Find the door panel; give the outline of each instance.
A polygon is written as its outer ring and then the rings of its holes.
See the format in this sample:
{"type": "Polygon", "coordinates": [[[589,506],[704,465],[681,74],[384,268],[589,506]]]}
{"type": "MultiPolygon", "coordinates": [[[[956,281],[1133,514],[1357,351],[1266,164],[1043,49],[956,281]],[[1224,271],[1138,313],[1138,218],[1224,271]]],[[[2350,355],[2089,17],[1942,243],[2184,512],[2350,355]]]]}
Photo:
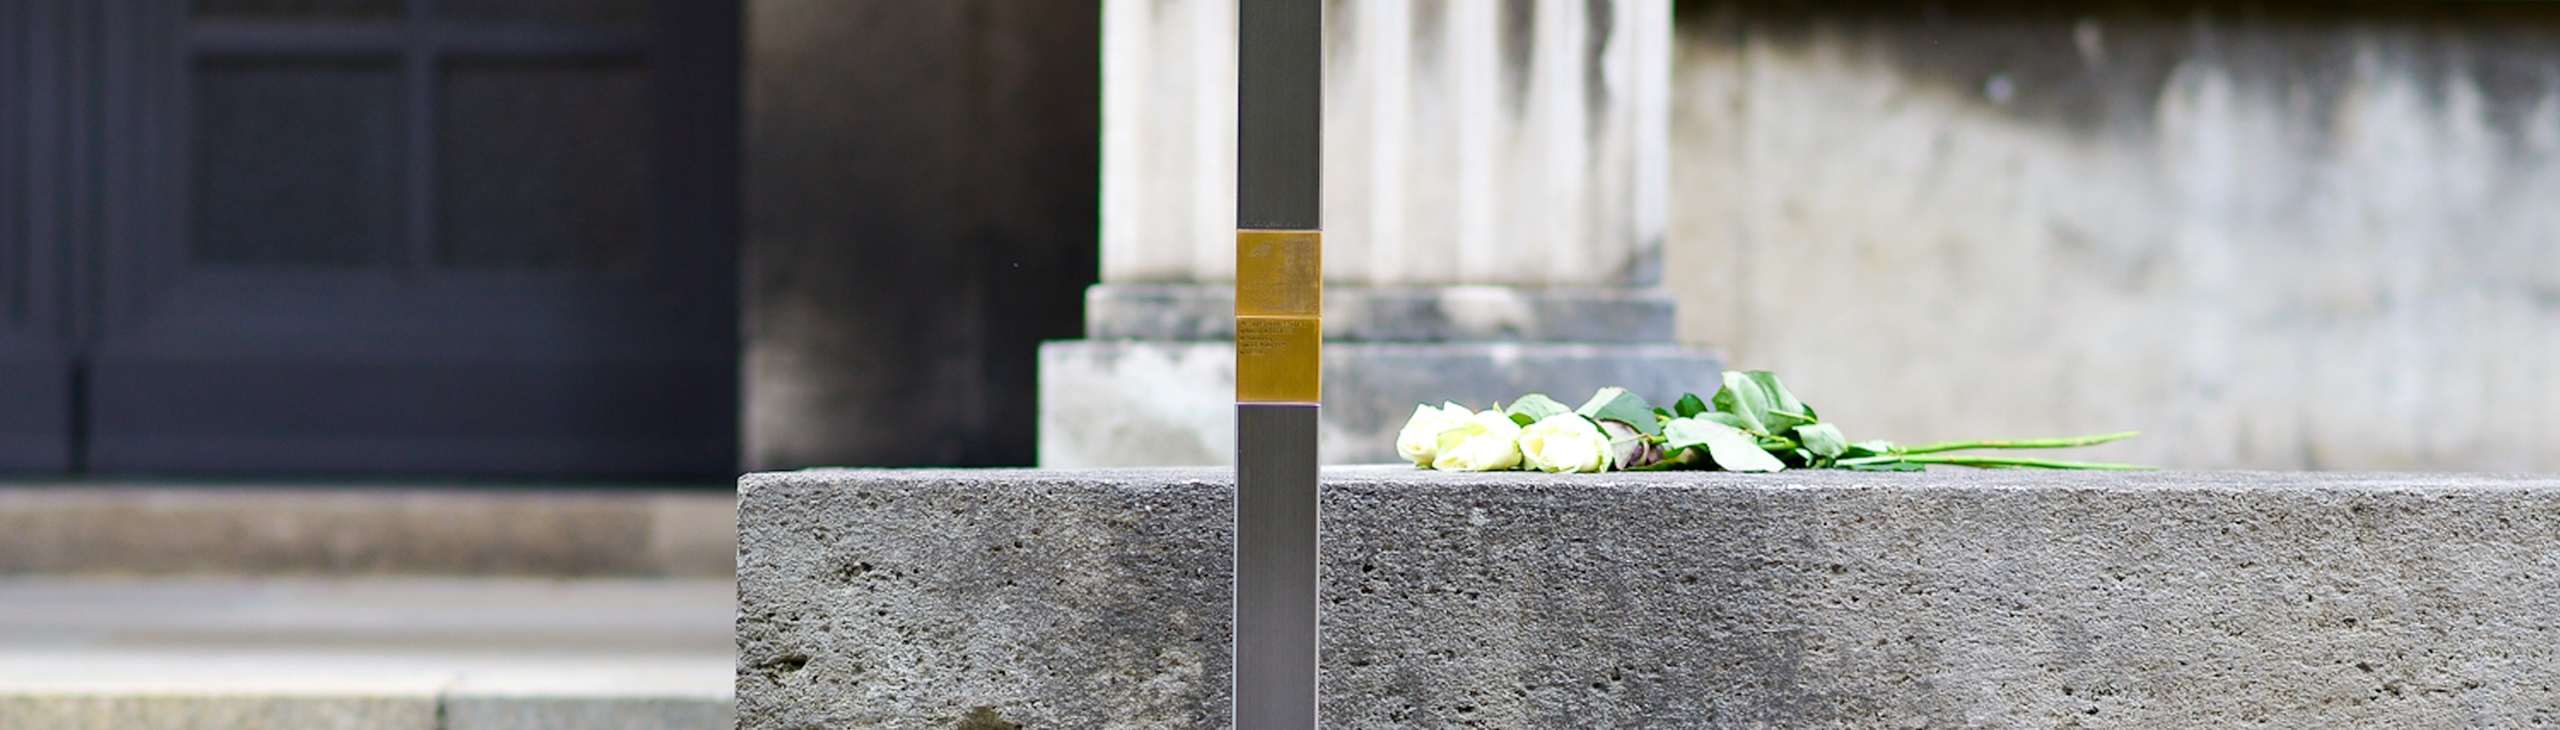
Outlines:
{"type": "Polygon", "coordinates": [[[224,473],[349,473],[644,478],[713,474],[725,468],[733,448],[728,435],[699,425],[733,418],[733,405],[717,395],[734,377],[727,363],[634,359],[616,362],[561,353],[515,353],[440,361],[411,354],[384,358],[212,356],[199,352],[190,356],[110,358],[94,371],[101,388],[91,401],[98,438],[91,451],[92,467],[108,471],[224,473]]]}
{"type": "Polygon", "coordinates": [[[634,16],[629,1],[568,3],[558,16],[459,15],[425,16],[435,6],[477,10],[472,3],[202,1],[131,4],[136,37],[174,52],[133,67],[129,88],[161,91],[136,100],[135,134],[162,156],[145,167],[172,172],[133,185],[134,207],[182,213],[103,255],[100,326],[85,360],[88,467],[100,472],[645,477],[728,476],[736,463],[734,248],[731,177],[703,172],[693,147],[725,147],[735,113],[670,125],[668,109],[735,108],[735,3],[661,2],[634,16]],[[668,57],[732,63],[726,74],[668,73],[668,57]],[[648,18],[694,17],[686,27],[651,27],[648,18]]]}
{"type": "Polygon", "coordinates": [[[64,114],[66,44],[59,37],[68,19],[58,9],[0,2],[0,474],[59,472],[71,465],[70,370],[62,337],[63,311],[60,305],[61,241],[68,231],[74,201],[66,195],[65,136],[74,132],[64,114]]]}
{"type": "Polygon", "coordinates": [[[55,473],[67,469],[70,463],[70,400],[67,390],[69,368],[57,351],[0,342],[0,473],[55,473]]]}

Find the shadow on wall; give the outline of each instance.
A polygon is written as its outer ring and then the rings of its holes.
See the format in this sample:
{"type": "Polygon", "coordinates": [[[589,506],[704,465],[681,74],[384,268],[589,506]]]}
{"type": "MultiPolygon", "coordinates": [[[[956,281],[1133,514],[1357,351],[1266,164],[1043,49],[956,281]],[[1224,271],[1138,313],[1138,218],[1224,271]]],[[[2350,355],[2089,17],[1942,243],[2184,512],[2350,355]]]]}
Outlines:
{"type": "Polygon", "coordinates": [[[2560,6],[2461,2],[2132,4],[1682,2],[1675,97],[1673,222],[1665,282],[1682,296],[1683,340],[1724,346],[1738,366],[1778,370],[1858,437],[1919,440],[2145,429],[2147,436],[2085,455],[2182,467],[2560,470],[2560,248],[2560,108],[2560,6]]]}
{"type": "Polygon", "coordinates": [[[1099,117],[1099,14],[1090,3],[1071,0],[749,0],[746,61],[745,234],[749,251],[744,420],[746,468],[771,469],[823,465],[1028,465],[1034,461],[1035,357],[1039,341],[1080,335],[1083,290],[1096,279],[1099,117]]]}

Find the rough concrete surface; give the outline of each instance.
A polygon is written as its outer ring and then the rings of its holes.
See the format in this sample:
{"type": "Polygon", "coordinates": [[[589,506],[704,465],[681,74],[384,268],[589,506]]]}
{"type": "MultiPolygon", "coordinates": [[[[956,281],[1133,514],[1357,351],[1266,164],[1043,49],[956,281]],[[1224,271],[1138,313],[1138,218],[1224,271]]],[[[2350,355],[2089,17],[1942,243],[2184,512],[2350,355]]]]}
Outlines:
{"type": "Polygon", "coordinates": [[[1681,296],[1682,340],[1723,348],[1737,366],[1775,370],[1855,436],[1925,441],[2143,429],[2147,437],[2094,450],[2091,457],[2213,469],[2560,470],[2560,205],[2560,54],[2560,4],[2480,2],[2279,2],[2059,3],[1989,0],[1930,3],[1804,3],[1748,0],[1680,3],[1673,137],[1673,204],[1664,285],[1681,296]]]}
{"type": "MultiPolygon", "coordinates": [[[[1669,345],[1491,342],[1427,343],[1327,342],[1323,354],[1324,406],[1319,441],[1320,455],[1329,464],[1395,461],[1394,437],[1419,404],[1453,400],[1479,409],[1537,391],[1576,405],[1604,386],[1623,386],[1644,394],[1712,387],[1723,364],[1719,353],[1701,348],[1669,345]]],[[[1039,410],[1041,466],[1055,468],[1208,465],[1231,463],[1234,443],[1234,351],[1232,343],[1082,340],[1045,343],[1042,352],[1039,410]]]]}
{"type": "Polygon", "coordinates": [[[1231,524],[1210,518],[1233,510],[1232,478],[1220,472],[814,471],[747,476],[742,481],[737,683],[741,728],[923,727],[952,724],[980,707],[1027,727],[1196,727],[1226,716],[1231,596],[1231,524]]]}
{"type": "MultiPolygon", "coordinates": [[[[1448,475],[1394,468],[1328,469],[1323,495],[1323,717],[1326,727],[2521,727],[2560,716],[2560,477],[2393,474],[1932,472],[1923,474],[1448,475]]],[[[1228,704],[1232,475],[1219,469],[1132,471],[822,471],[750,475],[741,481],[737,693],[742,728],[949,726],[967,715],[1036,727],[1184,727],[1221,725],[1228,704]]]]}

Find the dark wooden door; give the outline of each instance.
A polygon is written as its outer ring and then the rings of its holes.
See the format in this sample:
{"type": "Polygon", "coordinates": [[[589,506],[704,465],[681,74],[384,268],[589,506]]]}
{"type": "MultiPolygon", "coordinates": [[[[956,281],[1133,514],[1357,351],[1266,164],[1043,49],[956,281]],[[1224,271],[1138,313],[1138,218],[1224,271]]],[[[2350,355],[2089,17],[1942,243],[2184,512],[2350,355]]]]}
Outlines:
{"type": "Polygon", "coordinates": [[[99,235],[72,240],[69,429],[76,468],[105,473],[445,475],[631,477],[726,475],[735,464],[735,2],[659,0],[44,0],[94,30],[87,81],[95,87],[99,235]]]}
{"type": "Polygon", "coordinates": [[[62,279],[68,271],[64,244],[73,237],[90,234],[94,197],[82,194],[89,176],[83,161],[82,93],[67,77],[76,65],[75,45],[61,36],[69,27],[69,8],[53,3],[0,2],[0,472],[59,472],[72,465],[76,427],[72,393],[76,375],[70,365],[69,314],[62,279]]]}

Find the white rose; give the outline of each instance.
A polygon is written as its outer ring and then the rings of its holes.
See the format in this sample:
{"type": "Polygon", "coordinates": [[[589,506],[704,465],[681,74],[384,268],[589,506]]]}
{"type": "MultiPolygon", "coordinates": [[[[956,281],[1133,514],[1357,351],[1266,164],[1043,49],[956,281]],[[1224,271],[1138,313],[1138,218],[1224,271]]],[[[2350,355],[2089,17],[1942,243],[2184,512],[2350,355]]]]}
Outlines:
{"type": "Polygon", "coordinates": [[[1473,411],[1450,401],[1440,408],[1419,404],[1414,414],[1398,435],[1396,445],[1399,455],[1418,466],[1431,467],[1439,452],[1439,437],[1441,433],[1466,423],[1473,415],[1473,411]]]}
{"type": "Polygon", "coordinates": [[[1547,417],[1522,430],[1517,440],[1519,450],[1530,467],[1549,473],[1583,473],[1604,471],[1610,464],[1611,445],[1608,437],[1588,419],[1572,412],[1547,417]]]}
{"type": "Polygon", "coordinates": [[[1521,456],[1516,440],[1522,429],[1506,415],[1497,411],[1487,410],[1473,414],[1459,426],[1443,431],[1438,438],[1436,455],[1432,465],[1435,469],[1453,471],[1495,471],[1509,469],[1519,465],[1521,456]]]}

